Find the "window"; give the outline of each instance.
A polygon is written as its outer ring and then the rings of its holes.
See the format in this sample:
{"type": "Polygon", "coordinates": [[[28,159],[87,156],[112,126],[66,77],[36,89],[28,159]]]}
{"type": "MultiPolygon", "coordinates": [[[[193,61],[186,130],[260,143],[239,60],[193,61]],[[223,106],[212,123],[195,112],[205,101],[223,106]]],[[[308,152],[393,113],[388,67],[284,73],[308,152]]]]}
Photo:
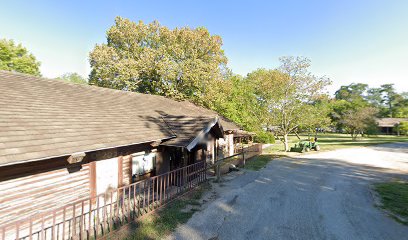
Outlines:
{"type": "Polygon", "coordinates": [[[154,153],[148,153],[144,154],[132,155],[132,175],[143,175],[150,172],[154,170],[156,166],[156,154],[154,153]]]}

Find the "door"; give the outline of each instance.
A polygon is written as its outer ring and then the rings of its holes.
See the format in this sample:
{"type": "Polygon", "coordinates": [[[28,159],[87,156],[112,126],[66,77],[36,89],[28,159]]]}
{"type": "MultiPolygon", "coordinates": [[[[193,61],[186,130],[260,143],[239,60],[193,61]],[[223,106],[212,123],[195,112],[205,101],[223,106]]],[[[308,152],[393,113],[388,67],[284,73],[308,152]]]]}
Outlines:
{"type": "Polygon", "coordinates": [[[96,194],[98,195],[117,188],[118,186],[118,160],[117,158],[114,158],[105,160],[97,161],[96,164],[96,187],[97,191],[96,194]]]}

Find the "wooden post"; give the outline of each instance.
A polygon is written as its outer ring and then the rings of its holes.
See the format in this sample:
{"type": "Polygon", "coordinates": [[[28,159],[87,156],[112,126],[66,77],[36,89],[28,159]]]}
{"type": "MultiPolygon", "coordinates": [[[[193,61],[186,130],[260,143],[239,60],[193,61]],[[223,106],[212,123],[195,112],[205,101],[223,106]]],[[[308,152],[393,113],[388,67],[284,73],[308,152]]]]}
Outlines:
{"type": "Polygon", "coordinates": [[[217,164],[216,167],[216,181],[219,182],[221,181],[220,165],[221,164],[217,164]]]}
{"type": "Polygon", "coordinates": [[[242,154],[243,158],[243,163],[244,167],[246,163],[245,159],[245,155],[244,151],[243,142],[241,141],[242,154]]]}
{"type": "Polygon", "coordinates": [[[221,178],[220,165],[221,164],[217,163],[218,159],[218,152],[217,139],[215,139],[214,156],[214,162],[216,165],[215,169],[216,171],[216,181],[219,182],[221,181],[221,178]]]}
{"type": "Polygon", "coordinates": [[[120,156],[118,158],[118,188],[122,187],[123,185],[123,158],[124,157],[120,156]]]}
{"type": "Polygon", "coordinates": [[[204,176],[204,180],[207,180],[207,165],[206,161],[207,163],[207,158],[205,158],[204,161],[204,174],[203,172],[204,176]]]}
{"type": "MultiPolygon", "coordinates": [[[[97,193],[96,173],[96,162],[92,161],[94,162],[89,163],[89,169],[90,187],[90,197],[92,198],[96,197],[97,193]]],[[[94,203],[96,200],[97,199],[93,199],[94,203]]]]}

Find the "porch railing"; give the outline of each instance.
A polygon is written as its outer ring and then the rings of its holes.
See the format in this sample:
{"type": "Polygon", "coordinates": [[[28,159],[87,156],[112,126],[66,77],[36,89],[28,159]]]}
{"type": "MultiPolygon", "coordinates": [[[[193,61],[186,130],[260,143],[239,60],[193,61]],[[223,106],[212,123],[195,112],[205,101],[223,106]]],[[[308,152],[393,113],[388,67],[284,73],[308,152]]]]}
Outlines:
{"type": "MultiPolygon", "coordinates": [[[[246,146],[238,146],[234,148],[234,154],[241,153],[244,151],[246,153],[256,153],[258,154],[262,152],[262,144],[260,143],[256,143],[246,146]]],[[[249,158],[248,156],[247,158],[249,158]]]]}
{"type": "Polygon", "coordinates": [[[117,190],[101,194],[95,197],[79,201],[51,211],[34,215],[28,218],[11,223],[0,227],[0,240],[6,240],[13,239],[46,240],[51,239],[55,240],[72,239],[93,239],[102,236],[115,229],[158,208],[166,203],[196,186],[206,180],[206,167],[205,162],[200,162],[134,183],[117,189],[117,190]]]}

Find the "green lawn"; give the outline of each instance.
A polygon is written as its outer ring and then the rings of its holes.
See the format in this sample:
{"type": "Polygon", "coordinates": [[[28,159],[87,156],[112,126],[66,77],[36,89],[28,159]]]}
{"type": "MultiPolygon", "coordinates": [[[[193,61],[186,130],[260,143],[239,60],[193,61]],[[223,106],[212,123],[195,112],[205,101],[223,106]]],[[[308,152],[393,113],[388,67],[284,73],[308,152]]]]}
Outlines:
{"type": "Polygon", "coordinates": [[[247,169],[255,171],[258,171],[266,166],[273,158],[271,155],[260,155],[253,157],[246,161],[244,168],[247,169]]]}
{"type": "MultiPolygon", "coordinates": [[[[408,141],[408,136],[402,136],[382,135],[360,138],[354,141],[350,138],[352,137],[348,134],[337,134],[328,133],[324,134],[318,134],[318,142],[320,145],[322,151],[327,151],[339,149],[343,148],[356,147],[368,146],[378,144],[388,143],[395,142],[403,142],[408,141]]],[[[283,152],[284,147],[282,142],[278,142],[263,150],[263,154],[252,158],[247,160],[245,168],[251,170],[258,171],[267,165],[267,163],[276,158],[285,156],[292,157],[297,155],[301,153],[283,152]]],[[[289,137],[289,147],[294,146],[299,140],[294,134],[289,137]]],[[[302,140],[306,140],[309,137],[306,135],[300,135],[302,140]]],[[[314,153],[313,149],[311,152],[314,153]]]]}
{"type": "MultiPolygon", "coordinates": [[[[328,133],[324,134],[322,133],[317,135],[320,146],[322,151],[329,150],[333,150],[343,148],[351,147],[368,146],[378,144],[396,142],[403,142],[408,141],[408,136],[381,135],[375,136],[365,137],[363,138],[361,137],[354,141],[351,138],[350,134],[336,134],[328,133]]],[[[284,147],[282,142],[278,141],[274,144],[269,148],[268,147],[268,152],[282,152],[284,147]]],[[[290,146],[292,146],[300,140],[294,135],[290,135],[289,138],[290,146]]],[[[307,139],[307,135],[300,135],[301,139],[307,139]]]]}
{"type": "Polygon", "coordinates": [[[408,182],[395,181],[397,182],[379,183],[374,186],[375,189],[381,197],[382,207],[383,208],[398,216],[396,219],[403,223],[408,224],[408,182]]]}

